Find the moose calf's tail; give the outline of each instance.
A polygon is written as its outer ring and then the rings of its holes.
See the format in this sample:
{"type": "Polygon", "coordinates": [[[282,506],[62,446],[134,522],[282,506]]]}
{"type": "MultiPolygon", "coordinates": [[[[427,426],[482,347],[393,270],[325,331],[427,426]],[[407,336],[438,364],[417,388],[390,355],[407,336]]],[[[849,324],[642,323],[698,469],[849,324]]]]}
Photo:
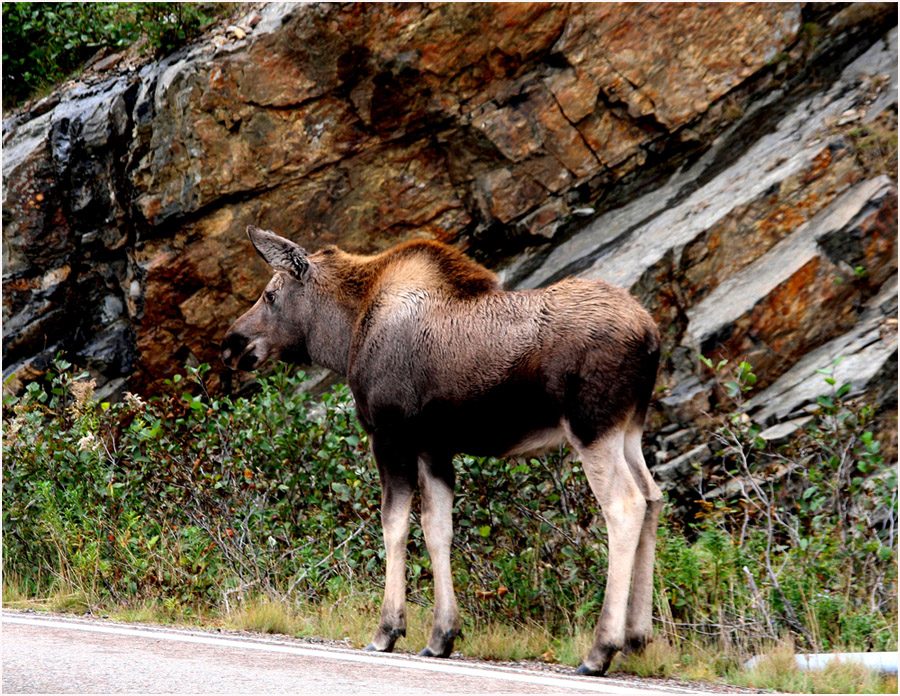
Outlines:
{"type": "Polygon", "coordinates": [[[660,357],[660,338],[658,330],[655,325],[650,325],[645,329],[642,349],[638,351],[640,362],[635,393],[636,398],[633,419],[634,424],[643,429],[644,423],[651,398],[653,394],[658,372],[660,357]]]}

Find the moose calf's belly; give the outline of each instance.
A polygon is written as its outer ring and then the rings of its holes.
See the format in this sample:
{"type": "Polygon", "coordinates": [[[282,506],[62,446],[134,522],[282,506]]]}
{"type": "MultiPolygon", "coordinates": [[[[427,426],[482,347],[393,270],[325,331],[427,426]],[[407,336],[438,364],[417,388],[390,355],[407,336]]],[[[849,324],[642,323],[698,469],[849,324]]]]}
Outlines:
{"type": "Polygon", "coordinates": [[[427,450],[435,447],[451,453],[462,453],[478,456],[521,456],[535,454],[552,449],[567,441],[562,424],[562,409],[547,393],[521,386],[506,388],[478,399],[458,403],[438,400],[432,401],[424,408],[415,428],[419,436],[423,438],[422,449],[427,450]]]}
{"type": "Polygon", "coordinates": [[[567,442],[564,429],[561,423],[555,427],[532,431],[526,434],[521,440],[510,447],[507,451],[503,452],[501,456],[536,456],[557,448],[567,442]]]}

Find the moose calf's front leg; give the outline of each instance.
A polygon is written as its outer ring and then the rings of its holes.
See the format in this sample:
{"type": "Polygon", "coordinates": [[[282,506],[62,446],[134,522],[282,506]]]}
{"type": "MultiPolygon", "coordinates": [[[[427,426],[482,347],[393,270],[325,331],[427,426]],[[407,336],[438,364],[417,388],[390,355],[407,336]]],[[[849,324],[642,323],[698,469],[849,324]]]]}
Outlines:
{"type": "Polygon", "coordinates": [[[413,487],[405,482],[382,475],[382,526],[386,552],[385,592],[379,626],[372,641],[365,649],[371,651],[391,652],[397,639],[406,635],[406,584],[405,580],[406,560],[406,548],[409,529],[409,522],[413,487]]]}
{"type": "Polygon", "coordinates": [[[435,657],[449,657],[462,626],[453,585],[450,554],[452,540],[453,473],[452,460],[444,461],[440,472],[448,476],[449,481],[436,475],[435,462],[426,456],[419,460],[419,483],[422,499],[422,525],[433,569],[435,602],[433,629],[431,639],[419,655],[435,657]]]}

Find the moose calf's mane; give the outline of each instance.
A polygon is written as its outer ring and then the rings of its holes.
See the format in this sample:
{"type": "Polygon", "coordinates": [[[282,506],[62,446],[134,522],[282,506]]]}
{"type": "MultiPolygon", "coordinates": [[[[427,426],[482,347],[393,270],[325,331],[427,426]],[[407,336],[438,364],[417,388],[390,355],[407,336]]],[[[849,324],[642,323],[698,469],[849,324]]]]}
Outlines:
{"type": "Polygon", "coordinates": [[[463,300],[474,299],[485,294],[503,290],[496,275],[452,247],[433,240],[411,240],[375,255],[366,256],[347,253],[333,246],[325,247],[313,257],[314,264],[340,285],[339,291],[350,301],[366,307],[381,291],[427,288],[429,292],[442,294],[446,299],[463,300]]]}

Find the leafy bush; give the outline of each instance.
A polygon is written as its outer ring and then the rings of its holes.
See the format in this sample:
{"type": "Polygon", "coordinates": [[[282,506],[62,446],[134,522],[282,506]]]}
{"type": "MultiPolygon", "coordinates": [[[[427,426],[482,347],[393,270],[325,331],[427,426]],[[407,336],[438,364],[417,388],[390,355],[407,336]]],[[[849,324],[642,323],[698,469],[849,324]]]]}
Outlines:
{"type": "Polygon", "coordinates": [[[315,566],[344,542],[350,525],[368,521],[378,493],[365,462],[364,441],[348,409],[346,388],[326,396],[324,417],[309,419],[306,395],[290,392],[299,377],[289,378],[284,370],[263,381],[255,401],[208,398],[202,379],[206,366],[171,381],[169,394],[148,403],[130,394],[122,404],[92,403],[92,383],[63,371],[69,366],[61,362],[61,372],[48,376],[48,384],[30,383],[4,433],[4,541],[6,566],[24,578],[57,580],[119,599],[157,594],[176,597],[182,602],[217,602],[233,588],[317,587],[314,581],[336,571],[315,566]],[[321,467],[293,466],[297,462],[323,462],[321,467]],[[294,418],[306,428],[288,427],[294,418]]]}
{"type": "Polygon", "coordinates": [[[4,106],[12,105],[64,79],[102,48],[125,48],[145,36],[149,49],[164,55],[182,45],[213,19],[214,13],[221,12],[226,3],[184,3],[178,2],[142,3],[57,2],[51,3],[13,2],[3,4],[3,82],[4,106]]]}
{"type": "Polygon", "coordinates": [[[719,418],[720,425],[711,434],[718,446],[716,468],[703,487],[730,486],[732,494],[704,502],[700,520],[690,526],[698,539],[691,545],[676,539],[663,542],[663,563],[677,568],[669,591],[674,621],[689,623],[712,635],[745,644],[766,637],[776,641],[785,630],[791,631],[800,646],[822,650],[846,647],[884,650],[896,645],[897,588],[896,584],[897,472],[880,454],[880,445],[870,429],[875,409],[861,396],[850,398],[850,385],[838,385],[833,377],[835,365],[822,370],[824,395],[819,396],[812,418],[789,443],[775,446],[760,437],[761,428],[744,415],[741,402],[756,380],[748,363],[736,365],[729,379],[727,363],[702,361],[717,374],[735,409],[719,418]],[[700,594],[680,592],[679,577],[700,594]]]}
{"type": "MultiPolygon", "coordinates": [[[[5,404],[3,442],[3,564],[27,593],[42,594],[56,587],[74,588],[93,600],[135,604],[154,597],[186,610],[227,608],[247,597],[266,595],[297,603],[329,600],[352,590],[377,607],[383,580],[384,554],[378,514],[380,488],[347,386],[339,386],[316,402],[299,389],[304,376],[279,368],[250,399],[208,395],[204,382],[206,365],[170,380],[166,393],[148,402],[129,394],[121,404],[94,403],[91,382],[60,361],[58,370],[5,404]]],[[[704,502],[698,520],[677,520],[664,512],[658,543],[656,602],[660,630],[675,647],[703,636],[709,642],[748,652],[791,631],[799,642],[821,647],[888,649],[896,644],[896,472],[882,462],[877,441],[867,429],[873,409],[833,384],[814,418],[791,444],[775,448],[759,438],[759,429],[738,410],[721,416],[710,437],[719,443],[717,467],[706,475],[739,482],[732,495],[704,502]]],[[[572,635],[597,619],[607,563],[602,517],[578,464],[563,451],[541,459],[513,460],[461,457],[456,460],[459,488],[454,505],[453,567],[465,616],[477,625],[536,621],[555,634],[572,635]]],[[[410,601],[430,604],[431,567],[419,525],[413,522],[409,546],[410,601]]],[[[741,365],[725,387],[738,401],[754,379],[749,365],[741,365]]]]}

